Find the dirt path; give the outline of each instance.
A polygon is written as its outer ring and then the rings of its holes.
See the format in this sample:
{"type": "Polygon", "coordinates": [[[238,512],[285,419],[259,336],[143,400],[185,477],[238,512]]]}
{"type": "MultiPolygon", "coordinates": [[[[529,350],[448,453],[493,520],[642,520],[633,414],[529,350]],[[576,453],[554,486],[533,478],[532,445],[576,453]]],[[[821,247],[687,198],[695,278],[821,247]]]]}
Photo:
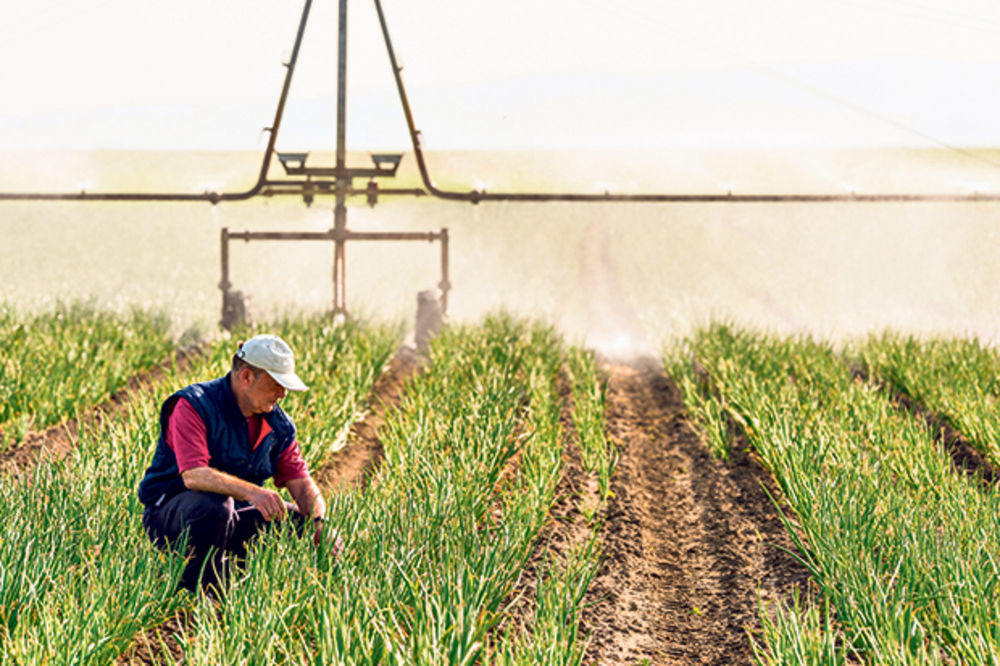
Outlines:
{"type": "Polygon", "coordinates": [[[678,389],[666,378],[655,359],[645,359],[626,366],[609,365],[608,433],[622,452],[613,487],[604,534],[606,563],[590,590],[581,628],[592,635],[586,662],[605,664],[637,663],[644,659],[655,664],[742,664],[752,662],[747,630],[757,629],[758,586],[764,600],[788,596],[795,585],[803,585],[809,576],[802,566],[772,544],[793,547],[761,483],[774,489],[768,475],[747,459],[728,465],[712,458],[687,421],[678,389]]]}
{"type": "Polygon", "coordinates": [[[792,550],[792,544],[763,486],[774,489],[770,476],[747,459],[726,464],[712,458],[686,418],[682,398],[651,353],[640,322],[625,298],[609,248],[612,240],[603,228],[589,227],[580,248],[580,288],[586,295],[588,344],[619,365],[605,364],[609,377],[608,404],[608,435],[621,451],[603,532],[605,564],[589,590],[580,629],[592,637],[585,661],[597,664],[631,664],[646,661],[655,664],[744,664],[752,661],[748,631],[758,629],[758,588],[763,599],[788,598],[794,585],[804,585],[809,576],[804,568],[774,544],[792,550]]]}
{"type": "Polygon", "coordinates": [[[315,472],[314,476],[321,488],[334,490],[339,486],[356,486],[367,482],[384,455],[382,445],[377,434],[379,428],[384,421],[386,413],[396,408],[401,400],[405,383],[419,371],[421,360],[412,347],[401,347],[390,362],[389,368],[375,381],[369,403],[371,407],[363,419],[352,425],[345,447],[333,454],[322,467],[315,472]]]}

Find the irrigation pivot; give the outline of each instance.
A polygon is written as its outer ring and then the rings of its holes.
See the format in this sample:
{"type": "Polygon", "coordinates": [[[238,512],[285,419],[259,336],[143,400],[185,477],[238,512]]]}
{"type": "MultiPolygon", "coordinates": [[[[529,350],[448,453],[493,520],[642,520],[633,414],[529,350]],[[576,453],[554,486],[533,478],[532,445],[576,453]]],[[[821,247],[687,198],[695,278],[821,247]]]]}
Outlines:
{"type": "Polygon", "coordinates": [[[221,202],[245,200],[260,196],[298,195],[308,207],[320,195],[335,196],[334,225],[325,232],[230,232],[227,227],[222,229],[220,249],[222,305],[222,326],[230,328],[242,319],[246,311],[242,293],[234,290],[229,278],[229,244],[231,240],[256,241],[326,241],[334,243],[333,286],[333,317],[346,316],[346,242],[351,241],[414,241],[439,242],[441,246],[441,278],[438,284],[441,312],[446,315],[449,289],[449,240],[447,228],[431,232],[353,232],[347,228],[346,198],[350,196],[364,196],[369,206],[374,206],[381,194],[421,196],[426,193],[421,189],[380,188],[378,178],[394,178],[403,154],[387,153],[371,154],[373,167],[348,167],[346,163],[346,87],[347,1],[340,0],[338,22],[338,79],[336,164],[331,167],[306,165],[309,153],[285,153],[276,151],[276,142],[313,0],[305,0],[290,58],[285,64],[286,71],[272,125],[263,129],[270,134],[256,183],[248,190],[235,192],[206,191],[201,193],[115,192],[38,193],[34,192],[0,193],[0,200],[43,201],[85,201],[178,202],[205,201],[214,205],[221,202]],[[287,178],[275,179],[270,177],[273,156],[277,156],[287,178]],[[367,184],[361,188],[354,187],[354,179],[367,178],[367,184]]]}
{"type": "Polygon", "coordinates": [[[433,196],[444,200],[477,203],[491,201],[534,202],[753,203],[977,202],[1000,201],[1000,193],[954,193],[922,194],[905,192],[862,194],[855,193],[779,194],[687,193],[556,193],[464,191],[446,190],[433,184],[421,146],[421,135],[414,120],[380,0],[373,0],[424,188],[381,188],[379,179],[394,177],[402,158],[401,152],[372,154],[372,167],[348,167],[346,163],[346,114],[347,0],[339,0],[338,31],[336,162],[334,166],[307,166],[309,153],[283,153],[275,148],[288,94],[313,0],[305,0],[291,55],[289,59],[273,122],[265,129],[270,134],[256,183],[246,191],[186,193],[130,192],[89,192],[85,190],[68,193],[0,192],[0,200],[43,201],[204,201],[214,204],[260,197],[299,195],[308,206],[319,196],[335,197],[333,227],[323,232],[231,232],[224,227],[221,237],[221,278],[219,286],[223,294],[223,326],[233,324],[242,306],[240,293],[233,291],[229,278],[229,241],[325,241],[334,243],[333,282],[333,316],[346,316],[346,242],[351,241],[420,241],[441,243],[441,278],[439,284],[442,312],[446,313],[450,285],[448,271],[448,229],[432,232],[353,232],[347,228],[346,198],[361,195],[373,207],[381,196],[433,196]],[[276,155],[284,171],[285,178],[271,178],[272,158],[276,155]],[[368,179],[364,187],[355,187],[354,179],[368,179]]]}
{"type": "MultiPolygon", "coordinates": [[[[358,192],[353,186],[354,178],[369,178],[363,191],[370,206],[375,206],[379,192],[377,178],[395,176],[403,154],[372,154],[373,167],[351,168],[346,165],[346,77],[347,55],[347,1],[340,0],[338,20],[338,43],[336,164],[332,167],[307,167],[308,153],[277,153],[286,176],[297,177],[290,180],[270,182],[268,194],[301,194],[306,205],[310,205],[318,193],[332,193],[335,197],[334,226],[326,232],[248,232],[230,233],[226,227],[221,231],[221,258],[222,276],[219,286],[223,293],[223,327],[237,323],[238,317],[233,315],[243,310],[238,293],[231,291],[228,268],[229,240],[283,240],[290,241],[309,240],[332,241],[334,245],[333,274],[333,317],[346,316],[346,243],[350,240],[391,241],[438,241],[441,245],[441,279],[438,285],[441,295],[442,312],[446,313],[450,283],[448,277],[448,233],[446,228],[437,232],[352,232],[347,227],[346,197],[358,192]]],[[[276,114],[276,125],[280,120],[297,53],[308,17],[311,0],[307,0],[305,5],[288,71],[276,114]]],[[[266,176],[266,167],[262,172],[262,177],[266,176]]]]}
{"type": "Polygon", "coordinates": [[[474,189],[467,192],[441,189],[432,182],[422,150],[421,133],[416,127],[401,74],[402,69],[398,64],[382,6],[381,0],[374,0],[385,44],[405,117],[420,175],[428,194],[445,200],[469,202],[475,204],[486,201],[535,202],[641,202],[664,203],[796,203],[875,202],[945,202],[1000,201],[1000,194],[962,193],[923,194],[905,193],[859,194],[853,192],[842,194],[757,194],[709,193],[699,194],[663,193],[560,193],[492,192],[474,189]]]}

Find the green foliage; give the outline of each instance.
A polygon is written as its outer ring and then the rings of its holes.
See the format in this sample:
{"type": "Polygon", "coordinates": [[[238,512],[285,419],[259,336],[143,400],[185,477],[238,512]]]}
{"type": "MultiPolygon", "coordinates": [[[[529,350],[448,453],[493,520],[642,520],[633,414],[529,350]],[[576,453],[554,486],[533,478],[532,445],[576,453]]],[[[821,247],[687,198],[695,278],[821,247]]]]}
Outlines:
{"type": "Polygon", "coordinates": [[[328,523],[343,531],[348,546],[340,559],[280,532],[261,540],[244,577],[231,587],[227,602],[218,612],[208,604],[200,605],[195,631],[185,639],[192,663],[469,663],[491,659],[487,644],[503,619],[507,602],[553,501],[561,462],[560,400],[554,387],[561,361],[558,340],[549,329],[491,316],[481,327],[453,327],[433,342],[427,369],[407,385],[400,410],[391,416],[380,433],[386,457],[370,487],[331,496],[328,523]]]}
{"type": "Polygon", "coordinates": [[[138,518],[142,510],[135,493],[137,480],[148,461],[155,436],[157,404],[149,392],[117,420],[83,431],[70,458],[38,465],[32,476],[17,482],[10,478],[0,485],[0,642],[4,647],[1,663],[108,663],[127,648],[136,632],[159,623],[184,603],[184,598],[173,594],[183,564],[178,558],[154,551],[144,535],[138,518]]]}
{"type": "Polygon", "coordinates": [[[606,501],[611,496],[610,481],[618,459],[618,452],[606,437],[606,398],[607,382],[600,375],[593,352],[574,347],[567,352],[568,365],[573,397],[572,417],[579,437],[581,455],[584,468],[587,472],[596,474],[601,502],[606,501]]]}
{"type": "Polygon", "coordinates": [[[4,354],[0,362],[0,428],[3,432],[2,443],[7,446],[17,444],[28,430],[44,428],[76,416],[80,411],[106,399],[125,384],[130,377],[165,359],[174,347],[169,334],[169,319],[161,314],[137,309],[123,314],[101,311],[80,303],[60,305],[50,312],[24,317],[6,308],[0,308],[0,346],[4,354]]]}
{"type": "MultiPolygon", "coordinates": [[[[75,448],[65,461],[40,464],[31,478],[0,482],[0,663],[110,663],[129,647],[138,632],[157,625],[179,609],[199,606],[187,593],[174,594],[183,562],[155,549],[146,539],[139,518],[143,510],[136,496],[138,482],[151,457],[158,432],[158,409],[166,395],[185,384],[219,376],[227,371],[236,342],[221,339],[193,359],[182,374],[170,365],[160,386],[141,389],[125,411],[81,431],[75,448]]],[[[398,329],[351,325],[338,332],[327,329],[323,317],[299,318],[267,327],[289,341],[298,354],[299,369],[319,399],[345,407],[334,416],[341,421],[361,411],[375,377],[398,336],[398,329]],[[322,351],[329,338],[338,335],[335,348],[339,358],[371,366],[333,375],[311,363],[323,364],[322,351]]],[[[213,626],[207,610],[198,616],[207,631],[213,626]]],[[[295,418],[303,408],[293,403],[289,408],[295,418]]],[[[282,547],[301,547],[297,539],[282,547]]]]}
{"type": "MultiPolygon", "coordinates": [[[[834,632],[813,641],[814,646],[842,645],[863,655],[868,663],[994,663],[1000,659],[1000,637],[995,620],[1000,612],[1000,522],[1000,492],[982,489],[955,472],[948,457],[921,422],[894,406],[887,391],[853,376],[848,362],[827,345],[806,339],[776,338],[718,325],[696,333],[687,343],[705,376],[696,378],[692,364],[675,364],[695,389],[684,394],[700,419],[715,414],[741,424],[755,453],[773,474],[788,510],[787,525],[800,555],[836,616],[836,624],[817,623],[814,611],[804,607],[767,625],[764,638],[768,646],[760,655],[794,643],[796,627],[808,622],[814,632],[834,632]]],[[[708,423],[705,430],[723,431],[720,423],[708,423]]]]}
{"type": "Polygon", "coordinates": [[[586,542],[561,555],[548,554],[544,564],[537,569],[538,581],[533,614],[529,622],[529,631],[522,635],[516,635],[501,645],[491,659],[491,663],[528,665],[549,664],[575,665],[583,662],[587,641],[578,634],[584,597],[600,565],[600,535],[595,529],[586,542]]]}
{"type": "MultiPolygon", "coordinates": [[[[542,562],[534,567],[537,594],[530,601],[531,612],[520,629],[508,627],[502,639],[498,639],[489,661],[499,664],[581,664],[589,640],[578,634],[584,596],[601,564],[601,523],[591,519],[608,495],[592,507],[580,506],[581,512],[588,510],[589,532],[585,541],[562,552],[553,551],[546,545],[541,554],[542,562]]],[[[593,354],[572,347],[566,353],[572,387],[573,403],[572,415],[582,455],[586,457],[585,447],[589,447],[591,465],[587,470],[595,477],[602,471],[610,475],[617,454],[604,442],[604,383],[599,381],[593,354]],[[584,431],[590,439],[584,441],[584,431]]],[[[535,433],[549,434],[535,441],[557,441],[563,436],[559,422],[561,401],[554,381],[558,368],[548,369],[547,386],[535,392],[536,399],[552,408],[538,411],[533,418],[535,433]]],[[[541,478],[545,483],[544,487],[525,486],[524,492],[550,496],[559,479],[550,474],[546,476],[522,475],[523,479],[541,478]]],[[[538,447],[538,453],[551,471],[560,470],[561,447],[538,447]]],[[[525,453],[521,461],[525,469],[535,461],[525,453]]]]}
{"type": "Polygon", "coordinates": [[[870,373],[887,382],[895,389],[901,391],[926,408],[939,415],[960,432],[970,438],[972,445],[979,449],[993,465],[1000,466],[1000,420],[997,416],[1000,405],[1000,354],[975,339],[937,339],[927,340],[885,333],[880,336],[872,337],[855,352],[870,373]]]}
{"type": "MultiPolygon", "coordinates": [[[[580,663],[587,642],[577,634],[583,596],[599,564],[598,524],[585,544],[560,556],[549,555],[540,573],[535,613],[515,628],[506,625],[515,589],[549,514],[562,473],[563,445],[561,374],[567,355],[553,329],[497,315],[476,326],[450,328],[433,342],[426,370],[407,384],[400,408],[389,416],[380,433],[386,457],[370,487],[329,495],[327,527],[343,534],[347,547],[339,558],[333,556],[329,537],[316,547],[283,525],[258,540],[244,570],[233,580],[222,604],[174,591],[184,562],[151,546],[142,531],[136,486],[152,454],[163,397],[183,385],[227,372],[236,339],[216,340],[181,371],[170,365],[160,386],[140,389],[125,411],[84,428],[68,459],[39,464],[32,479],[0,484],[0,663],[111,663],[130,647],[138,635],[182,610],[192,619],[176,636],[186,664],[345,663],[580,663]]],[[[287,396],[284,406],[296,421],[304,451],[313,468],[321,463],[365,409],[372,385],[399,341],[400,328],[349,324],[335,328],[319,317],[298,316],[236,333],[237,340],[264,330],[283,336],[296,351],[297,369],[311,391],[287,396]]],[[[577,427],[608,452],[603,436],[603,388],[591,358],[573,351],[577,427]]],[[[607,459],[594,469],[614,469],[607,459]]]]}
{"type": "Polygon", "coordinates": [[[840,666],[861,659],[857,654],[838,642],[838,633],[834,626],[833,613],[827,602],[821,605],[809,599],[802,599],[797,589],[789,605],[779,601],[772,609],[766,603],[760,602],[760,612],[763,645],[751,635],[751,643],[756,662],[766,666],[780,666],[797,664],[805,666],[840,666]]]}

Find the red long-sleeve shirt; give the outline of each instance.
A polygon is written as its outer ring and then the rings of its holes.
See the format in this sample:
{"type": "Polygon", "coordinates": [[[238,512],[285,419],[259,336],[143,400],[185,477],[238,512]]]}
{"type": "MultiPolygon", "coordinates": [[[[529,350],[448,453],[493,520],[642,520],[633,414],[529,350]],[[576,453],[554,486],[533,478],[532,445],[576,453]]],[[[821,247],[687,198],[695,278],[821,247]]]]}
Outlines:
{"type": "MultiPolygon", "coordinates": [[[[210,457],[207,441],[207,430],[205,424],[192,405],[183,397],[178,399],[168,419],[167,430],[165,438],[168,446],[174,453],[177,459],[178,473],[182,473],[186,470],[209,465],[210,457]]],[[[279,455],[273,480],[276,486],[284,486],[291,480],[308,476],[307,466],[302,456],[296,439],[279,455]]],[[[247,418],[250,437],[254,449],[271,430],[265,419],[258,413],[247,418]]]]}

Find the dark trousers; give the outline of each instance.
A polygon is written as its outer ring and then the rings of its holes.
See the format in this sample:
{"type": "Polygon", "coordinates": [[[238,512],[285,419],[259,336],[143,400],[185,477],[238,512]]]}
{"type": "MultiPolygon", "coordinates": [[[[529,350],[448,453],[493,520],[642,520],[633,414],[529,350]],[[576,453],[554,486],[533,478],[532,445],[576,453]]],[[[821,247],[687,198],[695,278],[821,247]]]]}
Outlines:
{"type": "MultiPolygon", "coordinates": [[[[225,581],[227,569],[240,563],[246,556],[246,546],[260,531],[270,525],[252,504],[225,495],[207,492],[188,490],[176,495],[159,506],[148,506],[143,513],[143,525],[152,542],[160,548],[168,548],[180,543],[186,533],[188,559],[179,584],[194,593],[200,576],[203,589],[212,586],[221,589],[225,581]]],[[[294,520],[300,532],[304,527],[305,520],[293,504],[286,503],[289,517],[294,520]]]]}

